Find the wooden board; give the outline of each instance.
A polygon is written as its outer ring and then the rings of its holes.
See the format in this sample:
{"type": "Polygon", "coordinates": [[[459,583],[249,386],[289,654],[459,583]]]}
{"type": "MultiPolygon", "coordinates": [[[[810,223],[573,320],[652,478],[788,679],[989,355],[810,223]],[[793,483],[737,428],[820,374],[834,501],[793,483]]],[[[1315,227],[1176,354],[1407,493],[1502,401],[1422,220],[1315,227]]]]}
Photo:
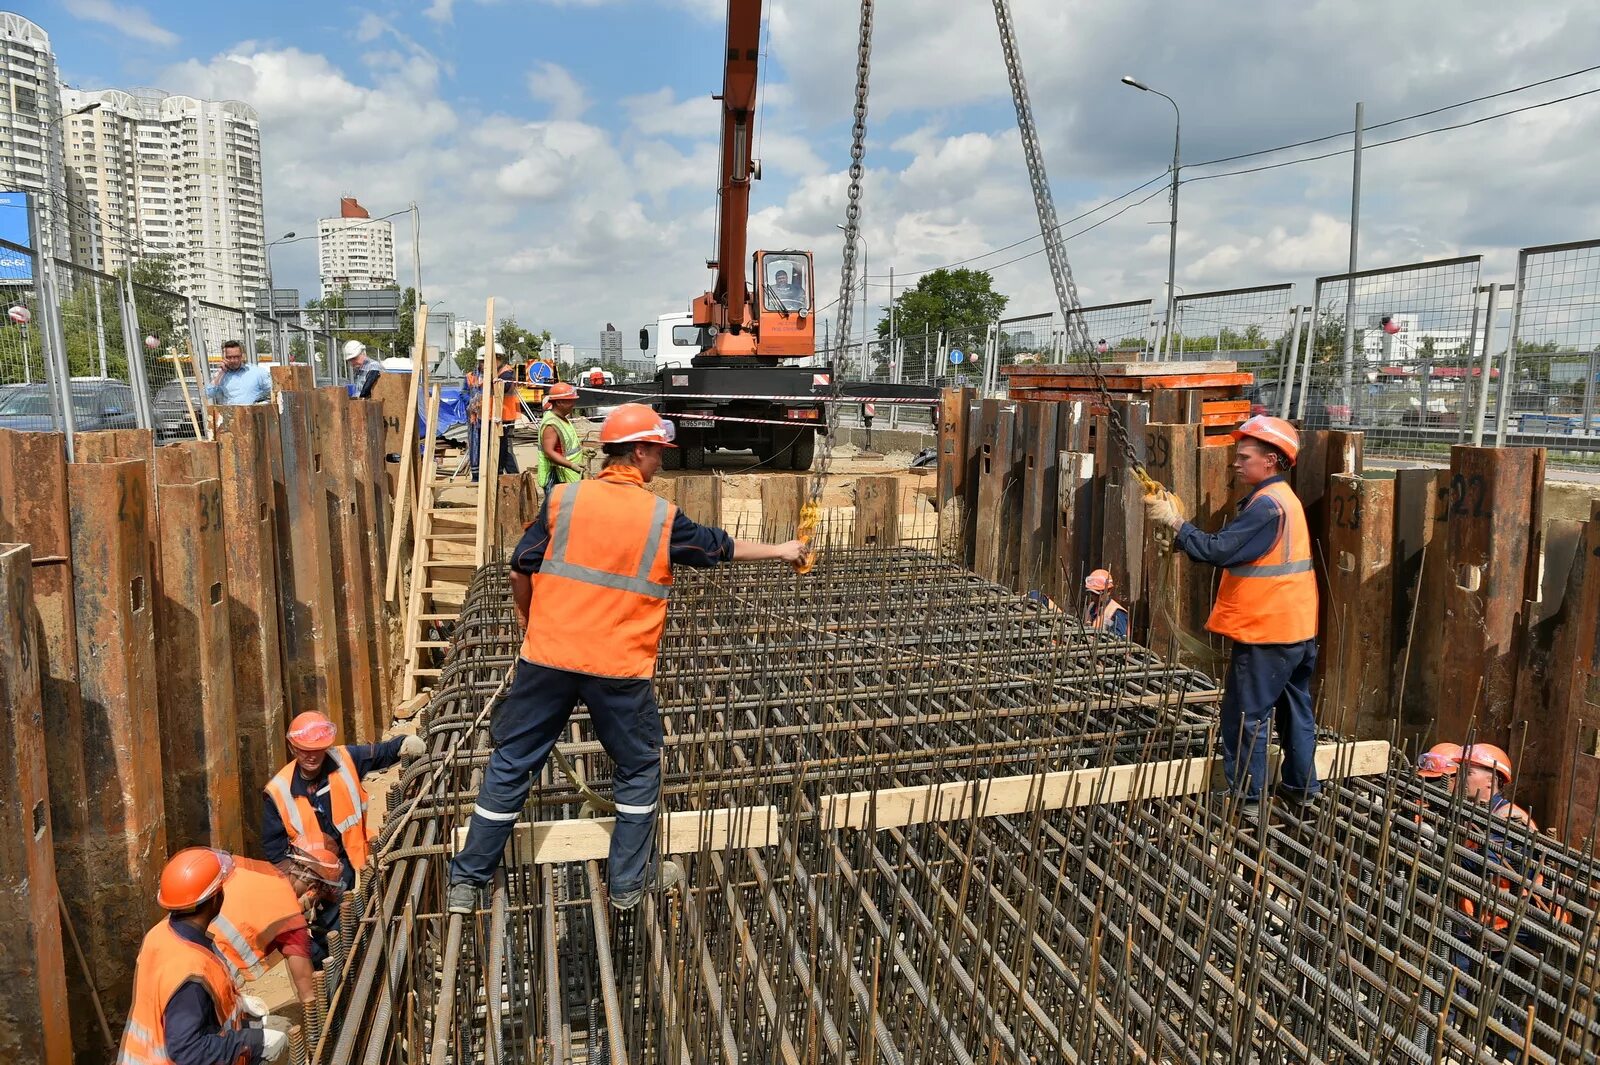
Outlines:
{"type": "MultiPolygon", "coordinates": [[[[659,852],[667,855],[775,846],[781,839],[779,815],[776,806],[667,813],[661,820],[658,843],[659,852]]],[[[606,859],[617,820],[613,816],[515,824],[507,852],[514,863],[539,865],[606,859]]],[[[457,828],[453,839],[457,851],[465,844],[469,828],[457,828]]]]}
{"type": "MultiPolygon", "coordinates": [[[[825,797],[819,801],[818,820],[822,829],[885,829],[937,822],[962,821],[970,818],[1015,815],[1037,810],[1051,810],[1197,794],[1209,790],[1220,763],[1220,755],[966,781],[855,792],[825,797]]],[[[1387,771],[1390,745],[1385,741],[1362,742],[1318,744],[1315,761],[1319,780],[1374,775],[1387,771]]]]}

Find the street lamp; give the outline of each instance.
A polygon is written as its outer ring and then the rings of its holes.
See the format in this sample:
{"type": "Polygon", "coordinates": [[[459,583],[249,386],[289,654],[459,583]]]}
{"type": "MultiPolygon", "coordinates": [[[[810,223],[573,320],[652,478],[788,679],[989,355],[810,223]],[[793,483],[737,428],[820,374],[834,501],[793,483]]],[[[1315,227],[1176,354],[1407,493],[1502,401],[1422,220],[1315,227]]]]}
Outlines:
{"type": "Polygon", "coordinates": [[[1122,83],[1141,91],[1155,94],[1167,100],[1174,107],[1175,117],[1174,149],[1171,167],[1169,265],[1167,287],[1165,357],[1170,359],[1174,326],[1173,321],[1175,305],[1175,262],[1177,229],[1181,131],[1181,113],[1175,100],[1166,94],[1152,88],[1128,74],[1120,79],[1122,83]]]}
{"type": "MultiPolygon", "coordinates": [[[[862,253],[862,327],[863,331],[861,352],[862,372],[866,373],[867,357],[866,349],[868,333],[867,248],[867,243],[858,226],[857,239],[861,245],[862,253]]],[[[835,228],[848,233],[847,227],[842,224],[836,224],[835,228]]],[[[849,337],[840,337],[840,343],[848,346],[849,337]]]]}
{"type": "MultiPolygon", "coordinates": [[[[290,231],[276,240],[270,242],[265,246],[264,253],[268,287],[269,317],[273,331],[273,349],[275,360],[278,352],[280,338],[273,276],[270,253],[272,247],[295,238],[297,233],[290,231]]],[[[283,360],[286,366],[291,360],[287,357],[283,360]]]]}

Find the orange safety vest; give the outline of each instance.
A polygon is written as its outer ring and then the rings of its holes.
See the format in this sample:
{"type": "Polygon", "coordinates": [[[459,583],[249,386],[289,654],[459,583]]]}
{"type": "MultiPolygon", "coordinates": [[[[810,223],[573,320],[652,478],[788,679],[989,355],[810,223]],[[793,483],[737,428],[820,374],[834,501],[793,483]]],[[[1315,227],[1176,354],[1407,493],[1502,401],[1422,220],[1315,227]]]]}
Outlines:
{"type": "MultiPolygon", "coordinates": [[[[521,414],[519,387],[513,376],[504,381],[505,392],[502,399],[501,422],[514,422],[521,414]]],[[[464,378],[469,389],[483,389],[483,399],[489,399],[488,390],[484,388],[484,376],[475,371],[469,371],[464,378]]],[[[469,421],[478,422],[482,416],[473,416],[469,408],[469,421]]]]}
{"type": "Polygon", "coordinates": [[[1096,629],[1105,630],[1118,612],[1126,613],[1126,608],[1116,600],[1108,598],[1098,616],[1092,618],[1094,605],[1092,601],[1085,608],[1085,623],[1096,629]]]}
{"type": "MultiPolygon", "coordinates": [[[[209,993],[222,1029],[235,1032],[242,1027],[242,1011],[239,995],[222,959],[213,951],[184,939],[170,927],[169,918],[164,918],[145,935],[136,962],[133,998],[117,1060],[120,1065],[172,1065],[165,1043],[165,1012],[174,994],[188,982],[199,982],[209,993]]],[[[235,1065],[247,1064],[250,1056],[247,1052],[236,1059],[235,1065]]]]}
{"type": "MultiPolygon", "coordinates": [[[[366,823],[368,796],[357,774],[354,761],[343,746],[334,746],[326,752],[335,765],[328,777],[331,812],[344,854],[354,869],[360,871],[366,864],[369,851],[366,823]]],[[[306,797],[294,795],[290,784],[298,767],[291,761],[272,778],[264,790],[274,803],[292,844],[307,846],[318,844],[338,849],[336,844],[324,837],[314,809],[306,797]]]]}
{"type": "MultiPolygon", "coordinates": [[[[1531,896],[1531,902],[1535,910],[1552,916],[1561,923],[1571,924],[1571,913],[1524,885],[1520,893],[1531,896]]],[[[1530,833],[1538,834],[1538,827],[1531,814],[1516,804],[1506,801],[1494,811],[1494,815],[1511,822],[1525,824],[1530,833]]],[[[1480,922],[1500,933],[1510,927],[1510,921],[1494,910],[1494,899],[1489,899],[1480,922]]],[[[1459,902],[1460,909],[1470,918],[1478,919],[1476,899],[1463,896],[1459,902]]],[[[1544,876],[1536,869],[1528,880],[1532,888],[1543,888],[1544,876]]],[[[1515,889],[1509,878],[1496,878],[1499,889],[1509,893],[1515,889]]],[[[1477,851],[1479,846],[1476,840],[1469,838],[1463,842],[1467,848],[1477,851]]]]}
{"type": "Polygon", "coordinates": [[[1252,562],[1227,567],[1221,579],[1215,603],[1205,628],[1244,644],[1288,644],[1315,638],[1317,632],[1318,596],[1312,565],[1311,546],[1303,510],[1291,487],[1279,480],[1258,490],[1247,506],[1262,505],[1262,498],[1274,500],[1280,511],[1277,535],[1267,552],[1252,562]]]}
{"type": "Polygon", "coordinates": [[[290,880],[270,864],[236,856],[234,871],[225,883],[223,907],[209,929],[219,953],[240,979],[256,980],[266,973],[274,941],[286,931],[305,926],[306,921],[290,880]]]}
{"type": "Polygon", "coordinates": [[[612,465],[592,480],[556,485],[549,494],[547,508],[549,542],[539,571],[533,575],[529,619],[521,654],[528,662],[567,671],[621,679],[653,677],[671,587],[670,538],[676,508],[646,490],[637,469],[612,465]]]}

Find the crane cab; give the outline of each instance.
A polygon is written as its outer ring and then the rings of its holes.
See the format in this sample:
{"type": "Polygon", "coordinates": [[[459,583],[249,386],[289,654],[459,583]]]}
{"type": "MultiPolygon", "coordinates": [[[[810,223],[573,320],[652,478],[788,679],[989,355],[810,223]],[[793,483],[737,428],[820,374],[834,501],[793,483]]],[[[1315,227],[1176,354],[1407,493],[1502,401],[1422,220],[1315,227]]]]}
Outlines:
{"type": "Polygon", "coordinates": [[[814,291],[811,253],[804,251],[757,251],[755,255],[754,277],[756,281],[755,304],[758,317],[756,354],[766,357],[795,358],[814,355],[814,291]]]}

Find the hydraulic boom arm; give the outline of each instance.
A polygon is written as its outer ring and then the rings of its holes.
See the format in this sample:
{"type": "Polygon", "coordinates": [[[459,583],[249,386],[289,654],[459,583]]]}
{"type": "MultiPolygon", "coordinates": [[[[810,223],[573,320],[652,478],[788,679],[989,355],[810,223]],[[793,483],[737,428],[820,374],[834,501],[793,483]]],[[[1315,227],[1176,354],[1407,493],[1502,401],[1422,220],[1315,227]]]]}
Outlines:
{"type": "Polygon", "coordinates": [[[709,324],[721,331],[739,332],[747,326],[749,315],[746,296],[747,236],[751,183],[754,179],[753,138],[757,90],[762,0],[730,0],[729,5],[722,106],[721,158],[719,180],[718,235],[714,286],[695,309],[696,324],[709,324]]]}

